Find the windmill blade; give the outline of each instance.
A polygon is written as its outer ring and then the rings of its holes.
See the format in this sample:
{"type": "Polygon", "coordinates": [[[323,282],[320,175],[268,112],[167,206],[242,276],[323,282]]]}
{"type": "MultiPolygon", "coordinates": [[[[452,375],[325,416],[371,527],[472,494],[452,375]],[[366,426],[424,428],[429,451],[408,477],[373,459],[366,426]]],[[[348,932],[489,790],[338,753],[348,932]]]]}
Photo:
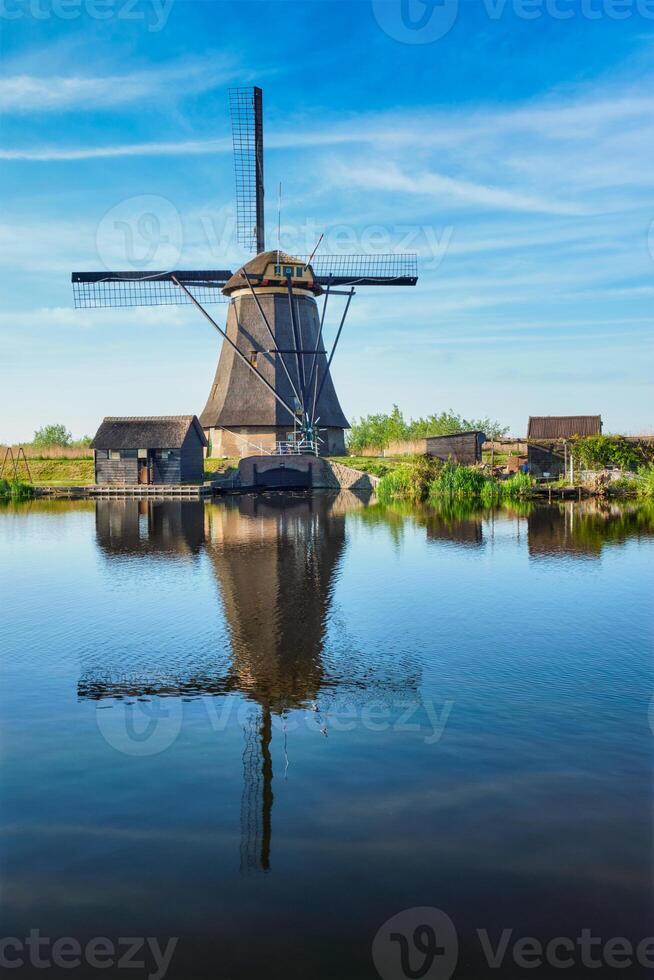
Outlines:
{"type": "Polygon", "coordinates": [[[176,283],[175,279],[187,286],[198,301],[204,304],[229,302],[221,290],[232,274],[229,270],[185,271],[126,272],[72,272],[73,295],[75,308],[106,308],[189,304],[193,302],[176,283]]]}
{"type": "Polygon", "coordinates": [[[259,253],[265,251],[264,216],[263,128],[262,90],[257,87],[230,88],[229,95],[235,167],[237,215],[237,241],[249,250],[259,253]]]}
{"type": "Polygon", "coordinates": [[[311,262],[315,280],[318,284],[335,286],[346,285],[367,286],[413,286],[418,282],[417,253],[389,254],[367,255],[365,254],[342,256],[320,254],[315,256],[311,262]]]}

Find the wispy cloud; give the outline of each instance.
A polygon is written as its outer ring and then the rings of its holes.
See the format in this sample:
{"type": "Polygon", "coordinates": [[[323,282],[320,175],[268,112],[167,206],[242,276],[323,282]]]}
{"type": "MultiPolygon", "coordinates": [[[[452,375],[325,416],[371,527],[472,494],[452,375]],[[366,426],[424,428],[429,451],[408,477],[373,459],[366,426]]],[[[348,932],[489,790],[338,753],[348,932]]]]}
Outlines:
{"type": "Polygon", "coordinates": [[[221,139],[200,141],[196,140],[186,140],[175,142],[156,142],[87,147],[69,148],[49,147],[33,149],[0,149],[0,159],[46,162],[71,161],[125,157],[160,156],[179,156],[223,153],[231,150],[231,140],[221,139]]]}
{"type": "Polygon", "coordinates": [[[72,75],[56,74],[41,75],[20,73],[0,77],[0,110],[4,113],[55,112],[104,109],[142,103],[155,97],[164,96],[167,100],[205,91],[244,76],[244,72],[229,66],[224,58],[170,64],[161,68],[121,74],[93,76],[81,74],[72,75]]]}

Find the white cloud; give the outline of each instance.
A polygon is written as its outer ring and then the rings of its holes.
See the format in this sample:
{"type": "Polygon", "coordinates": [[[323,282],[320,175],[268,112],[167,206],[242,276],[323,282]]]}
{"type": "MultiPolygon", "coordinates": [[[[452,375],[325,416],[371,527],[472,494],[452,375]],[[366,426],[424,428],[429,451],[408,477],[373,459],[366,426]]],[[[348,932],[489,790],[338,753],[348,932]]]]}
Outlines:
{"type": "Polygon", "coordinates": [[[163,96],[168,103],[172,96],[177,99],[185,95],[205,91],[243,76],[244,72],[228,67],[224,59],[216,59],[170,64],[162,68],[103,76],[53,74],[43,75],[17,73],[0,78],[0,109],[3,113],[54,112],[104,109],[142,103],[163,96]]]}

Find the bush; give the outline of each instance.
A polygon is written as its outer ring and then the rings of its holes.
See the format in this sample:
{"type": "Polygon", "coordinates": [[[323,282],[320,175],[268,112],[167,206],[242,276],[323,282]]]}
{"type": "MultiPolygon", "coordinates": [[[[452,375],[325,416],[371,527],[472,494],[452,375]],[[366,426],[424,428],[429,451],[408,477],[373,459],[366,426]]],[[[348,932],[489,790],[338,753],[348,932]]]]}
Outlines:
{"type": "Polygon", "coordinates": [[[426,455],[416,457],[413,461],[402,464],[382,476],[376,490],[378,499],[384,502],[403,499],[416,503],[424,501],[428,495],[430,485],[436,477],[441,465],[439,461],[426,455]]]}
{"type": "Polygon", "coordinates": [[[586,470],[597,470],[612,466],[625,470],[635,470],[639,467],[651,461],[651,450],[644,446],[633,443],[621,436],[598,435],[574,440],[571,449],[576,465],[586,470]]]}
{"type": "Polygon", "coordinates": [[[635,481],[636,491],[639,497],[650,499],[654,499],[654,465],[652,464],[638,469],[635,481]]]}

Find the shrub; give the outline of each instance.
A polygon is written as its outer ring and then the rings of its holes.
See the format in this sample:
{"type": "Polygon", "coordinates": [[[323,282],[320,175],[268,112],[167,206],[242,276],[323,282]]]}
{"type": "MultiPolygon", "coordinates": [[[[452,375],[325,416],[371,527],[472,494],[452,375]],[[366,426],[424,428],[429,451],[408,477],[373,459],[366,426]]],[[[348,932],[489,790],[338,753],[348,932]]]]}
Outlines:
{"type": "Polygon", "coordinates": [[[649,464],[648,466],[642,467],[638,470],[635,481],[636,489],[638,496],[649,499],[654,499],[654,464],[649,464]]]}
{"type": "Polygon", "coordinates": [[[617,467],[624,470],[634,470],[648,462],[648,452],[645,447],[631,442],[621,436],[597,435],[574,440],[571,447],[572,452],[576,465],[589,470],[596,470],[611,466],[617,467]]]}

